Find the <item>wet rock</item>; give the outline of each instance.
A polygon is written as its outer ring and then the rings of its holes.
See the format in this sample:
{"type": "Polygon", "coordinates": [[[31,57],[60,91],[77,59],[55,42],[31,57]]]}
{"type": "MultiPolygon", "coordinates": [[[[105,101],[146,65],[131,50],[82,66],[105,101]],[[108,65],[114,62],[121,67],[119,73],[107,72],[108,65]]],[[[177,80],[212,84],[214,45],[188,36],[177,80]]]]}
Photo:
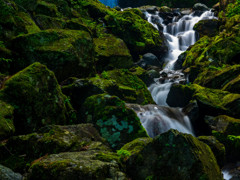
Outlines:
{"type": "Polygon", "coordinates": [[[196,24],[195,25],[193,29],[199,33],[200,37],[200,38],[206,35],[207,36],[212,37],[217,35],[219,27],[219,23],[218,20],[214,19],[210,19],[212,20],[202,20],[200,21],[196,24]]]}
{"type": "Polygon", "coordinates": [[[118,149],[126,143],[131,141],[139,137],[145,137],[147,136],[146,132],[142,126],[140,121],[134,111],[126,107],[125,103],[116,96],[112,96],[105,94],[101,94],[99,95],[95,95],[87,98],[84,104],[84,111],[85,117],[84,117],[86,121],[94,124],[99,131],[102,137],[106,139],[113,149],[118,149]]]}
{"type": "Polygon", "coordinates": [[[207,11],[210,9],[205,5],[206,4],[197,3],[193,6],[193,10],[207,11]]]}
{"type": "Polygon", "coordinates": [[[74,112],[70,103],[66,96],[62,94],[60,87],[53,72],[47,69],[47,67],[39,63],[34,63],[16,74],[10,78],[6,81],[4,87],[0,92],[0,98],[7,103],[14,107],[14,119],[13,119],[17,135],[18,134],[24,134],[35,131],[42,126],[50,124],[68,124],[71,122],[75,122],[74,116],[73,118],[74,112]]]}
{"type": "Polygon", "coordinates": [[[0,179],[3,180],[22,180],[22,178],[23,178],[21,174],[13,172],[12,170],[4,166],[0,165],[0,179]]]}
{"type": "Polygon", "coordinates": [[[177,61],[174,63],[173,70],[178,70],[182,69],[182,65],[185,60],[186,56],[186,55],[185,51],[184,53],[180,54],[178,57],[177,61]]]}
{"type": "Polygon", "coordinates": [[[184,15],[188,15],[192,13],[192,10],[190,9],[183,9],[182,11],[181,9],[181,14],[184,15]]]}
{"type": "Polygon", "coordinates": [[[202,177],[209,179],[222,179],[222,175],[218,166],[215,158],[210,148],[205,144],[201,142],[196,138],[190,135],[186,134],[182,134],[175,130],[171,130],[154,138],[152,142],[148,143],[140,152],[129,157],[127,161],[127,172],[131,178],[136,179],[145,179],[149,177],[155,178],[160,177],[164,179],[198,179],[202,177]]]}
{"type": "Polygon", "coordinates": [[[159,61],[159,60],[155,55],[151,53],[146,53],[148,54],[144,54],[141,60],[138,62],[136,64],[141,67],[145,69],[149,68],[147,67],[150,66],[156,66],[161,67],[163,64],[163,62],[159,61]]]}
{"type": "Polygon", "coordinates": [[[117,162],[118,157],[116,154],[102,151],[90,150],[92,151],[72,152],[68,152],[57,154],[53,154],[39,159],[34,161],[31,166],[29,170],[28,179],[33,180],[39,180],[44,179],[48,180],[53,179],[59,179],[60,176],[62,180],[63,179],[91,179],[95,180],[100,179],[117,179],[126,180],[127,178],[125,174],[121,171],[119,166],[117,162]]]}

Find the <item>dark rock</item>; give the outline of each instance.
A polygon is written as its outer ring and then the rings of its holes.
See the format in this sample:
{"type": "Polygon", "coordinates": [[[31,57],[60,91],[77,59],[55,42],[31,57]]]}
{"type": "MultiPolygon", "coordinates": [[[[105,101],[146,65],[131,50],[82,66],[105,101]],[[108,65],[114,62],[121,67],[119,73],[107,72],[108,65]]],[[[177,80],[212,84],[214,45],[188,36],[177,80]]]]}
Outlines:
{"type": "Polygon", "coordinates": [[[200,10],[196,10],[193,12],[193,16],[199,16],[199,17],[205,12],[200,10]]]}
{"type": "Polygon", "coordinates": [[[4,166],[0,165],[0,179],[3,180],[22,180],[23,178],[21,174],[13,172],[12,170],[4,166]]]}
{"type": "Polygon", "coordinates": [[[203,11],[208,11],[209,9],[205,4],[197,3],[193,6],[193,10],[196,11],[196,10],[203,11]]]}
{"type": "Polygon", "coordinates": [[[141,60],[138,62],[136,64],[141,67],[145,69],[149,68],[147,67],[150,66],[156,66],[161,67],[163,64],[163,62],[159,61],[159,60],[155,55],[151,53],[146,53],[148,54],[144,54],[141,60]]]}
{"type": "Polygon", "coordinates": [[[147,143],[144,148],[134,155],[129,157],[127,161],[127,172],[131,178],[140,180],[145,179],[148,177],[155,178],[161,177],[163,179],[187,179],[185,180],[199,179],[203,177],[207,179],[215,180],[217,179],[222,180],[222,176],[220,170],[218,166],[215,158],[210,148],[205,144],[201,142],[196,138],[191,135],[187,134],[182,134],[175,130],[171,130],[154,138],[152,142],[147,143]]]}
{"type": "Polygon", "coordinates": [[[200,36],[200,38],[206,35],[207,36],[212,37],[216,35],[217,35],[219,26],[219,24],[218,20],[214,19],[210,19],[212,20],[203,20],[199,21],[196,25],[195,23],[194,30],[198,32],[200,36]]]}
{"type": "Polygon", "coordinates": [[[186,54],[184,51],[183,53],[179,55],[177,61],[174,63],[173,70],[178,70],[182,69],[182,65],[185,60],[186,56],[186,54]]]}

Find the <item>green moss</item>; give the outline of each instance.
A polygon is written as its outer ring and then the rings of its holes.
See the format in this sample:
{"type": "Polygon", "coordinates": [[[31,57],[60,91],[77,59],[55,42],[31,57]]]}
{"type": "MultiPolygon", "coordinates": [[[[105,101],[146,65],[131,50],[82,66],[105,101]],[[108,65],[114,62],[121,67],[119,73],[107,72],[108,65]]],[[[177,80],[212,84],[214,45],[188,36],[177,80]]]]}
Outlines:
{"type": "Polygon", "coordinates": [[[18,49],[18,53],[23,60],[14,62],[15,71],[16,71],[30,64],[34,61],[38,61],[48,66],[52,70],[54,71],[56,75],[59,80],[63,80],[68,77],[73,76],[87,76],[94,72],[93,61],[94,63],[94,55],[92,38],[88,32],[75,30],[56,30],[47,30],[36,33],[24,35],[19,36],[12,41],[13,48],[18,49]]]}
{"type": "Polygon", "coordinates": [[[73,110],[69,102],[65,102],[66,96],[63,95],[53,72],[48,70],[46,66],[42,65],[39,63],[35,63],[30,66],[16,74],[10,78],[6,81],[4,87],[0,92],[0,98],[4,100],[15,108],[14,117],[14,122],[17,133],[24,133],[31,132],[46,124],[55,124],[57,123],[62,124],[66,124],[73,123],[71,117],[73,110]]]}
{"type": "Polygon", "coordinates": [[[141,54],[147,53],[148,52],[152,52],[157,54],[157,56],[160,52],[163,53],[163,49],[164,43],[163,39],[155,28],[144,20],[138,15],[140,13],[139,10],[137,14],[136,14],[134,9],[130,10],[114,12],[106,16],[105,17],[108,27],[112,32],[115,35],[119,37],[124,40],[130,50],[132,55],[135,57],[141,54]]]}
{"type": "Polygon", "coordinates": [[[140,121],[134,112],[126,107],[124,102],[115,96],[111,96],[105,94],[95,95],[88,98],[87,99],[84,104],[86,117],[84,118],[96,125],[97,129],[99,129],[101,135],[108,141],[112,148],[118,149],[124,144],[138,137],[142,137],[147,136],[145,131],[140,122],[140,121]],[[87,118],[91,116],[91,119],[87,118]]]}
{"type": "Polygon", "coordinates": [[[13,134],[15,132],[15,128],[13,122],[13,116],[14,108],[10,105],[0,100],[0,139],[6,138],[13,134]]]}

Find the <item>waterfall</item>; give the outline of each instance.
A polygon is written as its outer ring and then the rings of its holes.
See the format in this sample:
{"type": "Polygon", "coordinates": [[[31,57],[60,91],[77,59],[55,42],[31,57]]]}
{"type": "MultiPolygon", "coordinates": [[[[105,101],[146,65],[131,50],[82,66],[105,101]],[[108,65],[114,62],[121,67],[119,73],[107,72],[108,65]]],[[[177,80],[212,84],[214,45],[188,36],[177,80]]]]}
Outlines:
{"type": "Polygon", "coordinates": [[[170,129],[176,129],[181,132],[190,134],[194,135],[192,127],[189,118],[182,112],[180,108],[173,108],[161,106],[153,105],[148,105],[142,106],[134,104],[127,104],[127,106],[135,111],[140,119],[143,126],[147,132],[150,137],[154,137],[169,130],[170,129]]]}
{"type": "Polygon", "coordinates": [[[112,8],[117,6],[118,4],[118,0],[101,0],[99,1],[107,6],[111,7],[112,8]]]}
{"type": "Polygon", "coordinates": [[[159,105],[167,106],[166,99],[172,84],[182,82],[182,75],[178,76],[180,71],[174,71],[172,70],[176,61],[177,61],[179,55],[185,51],[186,51],[188,47],[194,44],[197,40],[196,33],[193,29],[194,25],[201,20],[208,19],[216,19],[213,12],[207,11],[198,16],[194,14],[197,14],[194,12],[188,15],[185,15],[178,20],[178,18],[176,15],[172,20],[172,22],[168,24],[163,24],[164,20],[160,16],[159,12],[155,12],[155,14],[151,14],[147,12],[145,12],[146,19],[157,29],[159,30],[159,22],[163,28],[163,32],[168,44],[169,51],[164,60],[166,64],[163,71],[168,71],[172,74],[176,74],[175,75],[180,78],[169,79],[167,75],[165,81],[163,82],[156,78],[156,83],[151,85],[149,89],[155,102],[159,105]]]}
{"type": "Polygon", "coordinates": [[[143,106],[137,105],[127,105],[135,111],[140,119],[143,126],[147,132],[150,137],[154,137],[157,135],[167,131],[170,129],[176,129],[181,132],[190,134],[194,135],[194,133],[189,118],[183,113],[181,108],[174,108],[168,107],[166,100],[170,89],[173,83],[177,83],[186,84],[187,80],[181,70],[175,71],[173,69],[174,64],[178,58],[179,55],[185,51],[186,51],[189,46],[194,44],[197,40],[196,33],[193,29],[194,25],[201,20],[206,19],[211,19],[215,18],[214,13],[210,11],[207,11],[198,16],[194,12],[188,15],[185,15],[179,19],[179,16],[174,17],[170,23],[164,25],[164,20],[165,19],[161,18],[159,11],[152,14],[145,12],[145,17],[154,27],[160,31],[162,31],[167,41],[169,51],[164,60],[166,64],[164,68],[160,73],[160,78],[155,79],[155,83],[148,88],[153,98],[157,105],[147,105],[143,106]]]}

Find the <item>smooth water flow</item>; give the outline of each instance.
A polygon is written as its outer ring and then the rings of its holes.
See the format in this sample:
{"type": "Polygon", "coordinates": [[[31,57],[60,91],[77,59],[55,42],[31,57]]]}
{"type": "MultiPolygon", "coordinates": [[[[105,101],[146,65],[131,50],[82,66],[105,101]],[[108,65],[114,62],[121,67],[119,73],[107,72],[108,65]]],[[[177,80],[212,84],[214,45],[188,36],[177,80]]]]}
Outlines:
{"type": "Polygon", "coordinates": [[[167,76],[164,82],[160,82],[156,79],[156,83],[151,85],[149,89],[155,102],[159,105],[167,106],[166,99],[172,84],[182,82],[182,74],[178,71],[174,71],[172,70],[177,59],[180,54],[187,50],[187,48],[195,43],[197,39],[196,33],[193,29],[194,25],[201,20],[210,19],[217,19],[214,17],[214,13],[210,11],[206,11],[200,16],[196,16],[194,12],[188,15],[184,15],[183,17],[178,20],[178,17],[174,17],[171,23],[165,25],[163,20],[158,13],[152,14],[145,12],[145,14],[148,20],[153,26],[159,30],[159,23],[162,26],[164,35],[167,41],[168,45],[169,51],[164,60],[166,64],[163,71],[168,71],[172,74],[175,74],[177,78],[171,79],[170,80],[167,76]]]}
{"type": "Polygon", "coordinates": [[[197,40],[196,33],[193,29],[194,25],[201,20],[206,19],[211,19],[215,18],[213,13],[210,11],[206,11],[200,16],[195,16],[194,12],[188,15],[183,16],[179,19],[177,16],[173,18],[171,23],[167,24],[167,25],[163,23],[164,21],[160,16],[158,12],[152,14],[145,12],[146,19],[157,29],[161,32],[162,30],[167,41],[169,51],[164,60],[166,65],[164,69],[160,73],[160,78],[155,79],[155,83],[150,86],[149,89],[153,98],[157,105],[149,105],[143,106],[133,105],[129,105],[137,114],[140,119],[143,126],[147,132],[150,137],[154,137],[157,135],[167,131],[170,129],[176,129],[181,132],[190,134],[194,135],[194,133],[189,118],[183,113],[181,108],[170,108],[166,102],[169,91],[173,83],[179,83],[186,84],[186,79],[184,75],[181,70],[175,71],[173,70],[174,64],[177,60],[179,55],[185,51],[186,51],[189,46],[194,44],[197,40]]]}
{"type": "Polygon", "coordinates": [[[137,114],[140,119],[143,126],[146,130],[148,134],[150,137],[154,137],[169,130],[170,129],[176,129],[181,132],[190,134],[194,135],[192,127],[189,118],[182,112],[180,108],[173,108],[154,105],[148,105],[142,106],[134,104],[128,104],[127,106],[133,109],[137,114]]]}

